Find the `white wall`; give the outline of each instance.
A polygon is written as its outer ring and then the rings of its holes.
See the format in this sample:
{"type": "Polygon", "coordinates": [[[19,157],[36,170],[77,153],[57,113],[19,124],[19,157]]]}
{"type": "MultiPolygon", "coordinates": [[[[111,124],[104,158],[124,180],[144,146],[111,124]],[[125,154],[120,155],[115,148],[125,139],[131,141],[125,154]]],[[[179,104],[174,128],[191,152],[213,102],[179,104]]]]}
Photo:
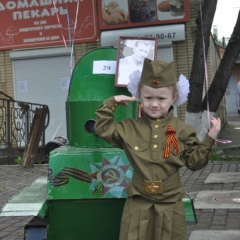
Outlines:
{"type": "Polygon", "coordinates": [[[227,113],[234,114],[232,113],[237,113],[236,102],[236,86],[238,82],[237,77],[237,75],[232,75],[230,79],[225,93],[226,101],[226,109],[227,113]]]}

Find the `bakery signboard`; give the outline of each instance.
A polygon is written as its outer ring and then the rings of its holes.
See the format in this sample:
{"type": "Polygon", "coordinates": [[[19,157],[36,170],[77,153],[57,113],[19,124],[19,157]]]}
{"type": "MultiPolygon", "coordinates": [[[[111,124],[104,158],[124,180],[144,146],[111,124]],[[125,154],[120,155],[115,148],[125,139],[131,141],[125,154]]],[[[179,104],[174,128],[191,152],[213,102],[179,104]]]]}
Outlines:
{"type": "Polygon", "coordinates": [[[99,0],[98,10],[99,12],[99,21],[100,29],[112,29],[133,27],[157,25],[174,23],[185,22],[189,20],[189,7],[188,0],[99,0]]]}
{"type": "Polygon", "coordinates": [[[0,49],[7,49],[28,48],[57,45],[64,45],[66,46],[72,43],[91,42],[98,40],[98,34],[96,14],[96,0],[15,0],[0,0],[0,12],[1,16],[0,35],[0,49]]]}

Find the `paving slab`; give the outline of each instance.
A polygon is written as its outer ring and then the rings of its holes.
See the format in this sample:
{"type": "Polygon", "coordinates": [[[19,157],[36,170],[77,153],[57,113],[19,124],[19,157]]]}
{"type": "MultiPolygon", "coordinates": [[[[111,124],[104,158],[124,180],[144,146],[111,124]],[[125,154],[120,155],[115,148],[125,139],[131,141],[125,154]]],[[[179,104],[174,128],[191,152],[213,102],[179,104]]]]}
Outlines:
{"type": "Polygon", "coordinates": [[[219,231],[209,230],[205,230],[203,231],[193,231],[188,239],[189,240],[239,240],[240,238],[240,232],[239,230],[235,230],[219,231]]]}
{"type": "Polygon", "coordinates": [[[215,191],[209,190],[211,191],[200,191],[196,196],[194,200],[194,205],[195,209],[239,209],[240,207],[240,190],[238,191],[215,191]]]}
{"type": "Polygon", "coordinates": [[[204,182],[205,184],[210,183],[227,183],[240,182],[240,172],[229,172],[225,173],[210,173],[204,182]]]}
{"type": "Polygon", "coordinates": [[[6,204],[0,211],[0,217],[5,216],[39,216],[37,215],[44,217],[45,214],[47,210],[47,205],[46,201],[47,197],[47,177],[41,177],[36,180],[29,186],[23,189],[20,193],[16,195],[12,198],[6,204]]]}

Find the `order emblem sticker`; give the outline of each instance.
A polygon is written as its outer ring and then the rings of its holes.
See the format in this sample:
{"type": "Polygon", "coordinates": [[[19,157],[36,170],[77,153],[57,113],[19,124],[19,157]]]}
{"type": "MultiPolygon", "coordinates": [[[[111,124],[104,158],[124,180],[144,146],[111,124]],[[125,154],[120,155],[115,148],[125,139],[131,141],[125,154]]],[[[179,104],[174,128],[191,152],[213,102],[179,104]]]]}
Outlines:
{"type": "Polygon", "coordinates": [[[102,182],[105,187],[113,187],[121,185],[124,180],[125,172],[120,167],[113,165],[106,165],[99,171],[97,175],[97,179],[102,182]]]}

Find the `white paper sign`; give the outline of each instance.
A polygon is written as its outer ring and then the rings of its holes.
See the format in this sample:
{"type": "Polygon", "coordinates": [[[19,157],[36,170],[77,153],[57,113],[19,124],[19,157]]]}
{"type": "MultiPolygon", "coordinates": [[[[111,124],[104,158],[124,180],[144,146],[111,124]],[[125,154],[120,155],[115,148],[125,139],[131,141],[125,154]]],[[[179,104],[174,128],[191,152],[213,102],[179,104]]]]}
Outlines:
{"type": "Polygon", "coordinates": [[[64,90],[68,90],[69,89],[70,79],[66,77],[65,78],[61,78],[61,89],[64,90]]]}
{"type": "Polygon", "coordinates": [[[20,93],[24,93],[28,92],[28,88],[27,81],[19,81],[19,91],[20,93]]]}
{"type": "Polygon", "coordinates": [[[116,72],[116,61],[108,61],[102,60],[104,61],[94,61],[93,64],[93,74],[115,74],[116,72]]]}

